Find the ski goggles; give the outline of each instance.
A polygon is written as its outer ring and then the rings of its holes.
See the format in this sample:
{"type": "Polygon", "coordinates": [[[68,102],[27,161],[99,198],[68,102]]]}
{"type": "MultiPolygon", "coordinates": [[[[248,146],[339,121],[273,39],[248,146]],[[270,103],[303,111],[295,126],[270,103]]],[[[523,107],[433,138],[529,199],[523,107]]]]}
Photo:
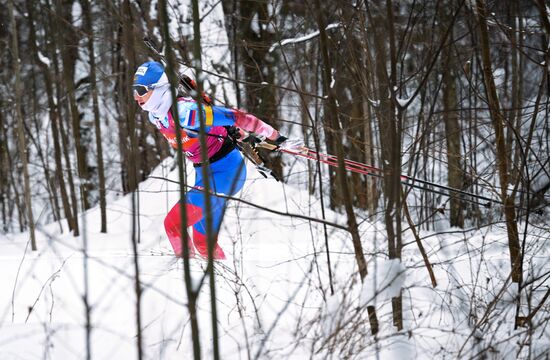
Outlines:
{"type": "Polygon", "coordinates": [[[156,87],[152,85],[150,85],[148,86],[139,84],[135,84],[132,86],[134,94],[141,97],[147,94],[149,91],[154,89],[156,87]]]}

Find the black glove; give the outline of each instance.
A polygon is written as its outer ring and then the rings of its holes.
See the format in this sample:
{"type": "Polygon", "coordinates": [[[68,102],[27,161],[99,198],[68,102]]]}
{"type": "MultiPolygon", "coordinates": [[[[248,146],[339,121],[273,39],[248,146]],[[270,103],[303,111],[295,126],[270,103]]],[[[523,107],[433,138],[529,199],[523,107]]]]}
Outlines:
{"type": "Polygon", "coordinates": [[[250,143],[254,148],[255,146],[255,145],[263,142],[264,140],[263,138],[259,137],[252,133],[249,133],[249,135],[241,141],[250,143]]]}
{"type": "Polygon", "coordinates": [[[241,136],[241,134],[239,130],[236,126],[228,126],[226,127],[228,134],[228,136],[235,140],[239,139],[241,136]]]}
{"type": "Polygon", "coordinates": [[[244,138],[241,131],[238,127],[234,126],[228,126],[226,127],[228,134],[228,136],[233,139],[240,142],[245,142],[249,143],[254,147],[255,145],[264,141],[264,138],[251,133],[244,132],[244,138]]]}
{"type": "Polygon", "coordinates": [[[288,138],[282,135],[279,135],[274,141],[273,139],[273,143],[278,146],[279,146],[288,139],[288,138]]]}

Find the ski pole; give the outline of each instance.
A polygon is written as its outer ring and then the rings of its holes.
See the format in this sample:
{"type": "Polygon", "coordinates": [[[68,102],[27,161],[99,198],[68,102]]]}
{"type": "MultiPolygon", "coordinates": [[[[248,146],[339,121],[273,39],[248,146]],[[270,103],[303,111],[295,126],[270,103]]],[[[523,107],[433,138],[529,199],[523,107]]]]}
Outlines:
{"type": "MultiPolygon", "coordinates": [[[[423,190],[449,197],[453,197],[453,194],[429,188],[429,186],[471,197],[477,199],[487,201],[487,203],[482,203],[471,199],[463,198],[462,200],[477,204],[489,208],[492,203],[503,204],[501,201],[454,188],[411,177],[406,175],[400,175],[401,183],[406,186],[423,190]],[[418,186],[415,182],[421,184],[423,184],[418,186]]],[[[305,158],[314,161],[319,161],[333,167],[338,167],[337,158],[336,156],[328,154],[319,153],[305,147],[294,149],[281,148],[271,144],[265,143],[260,143],[256,146],[271,150],[278,151],[305,158]]],[[[344,159],[345,168],[350,171],[370,176],[384,178],[384,171],[378,168],[355,161],[344,159]]]]}
{"type": "MultiPolygon", "coordinates": [[[[411,177],[407,175],[401,175],[402,182],[408,185],[413,187],[417,187],[412,184],[404,182],[406,180],[412,182],[417,182],[422,184],[427,185],[454,192],[464,195],[476,198],[494,203],[502,204],[501,201],[476,194],[462,190],[439,184],[411,177]]],[[[373,172],[384,173],[381,169],[351,160],[345,159],[344,161],[347,166],[346,168],[352,171],[363,173],[359,171],[355,171],[355,167],[356,168],[363,170],[365,169],[373,172]]],[[[334,155],[321,154],[318,155],[324,159],[329,159],[330,162],[336,163],[337,159],[334,155]]],[[[316,152],[310,149],[306,149],[309,155],[317,154],[316,152]]],[[[427,188],[422,188],[428,191],[431,190],[427,188]]],[[[328,163],[326,160],[322,162],[328,163]]]]}
{"type": "MultiPolygon", "coordinates": [[[[358,163],[351,161],[345,161],[345,168],[350,171],[374,177],[383,178],[384,176],[379,169],[369,166],[364,166],[369,169],[363,169],[362,167],[358,167],[358,163]],[[371,169],[376,171],[368,171],[371,169]]],[[[405,176],[401,176],[401,182],[403,185],[418,189],[427,191],[444,196],[453,197],[453,195],[442,191],[431,189],[425,186],[415,184],[409,182],[412,178],[405,176]]],[[[468,199],[463,199],[463,200],[480,205],[486,207],[490,207],[493,200],[488,198],[480,197],[489,202],[483,203],[474,200],[468,199]]],[[[320,161],[331,166],[337,167],[338,165],[336,161],[324,159],[320,161]]],[[[299,155],[299,154],[285,150],[280,151],[295,155],[299,155]]],[[[316,158],[310,155],[308,155],[303,157],[305,157],[312,160],[316,160],[316,158]]],[[[472,196],[475,194],[472,194],[465,192],[468,195],[472,196]]],[[[450,192],[453,188],[448,188],[450,192]]],[[[422,183],[424,181],[416,181],[422,183]]],[[[429,182],[424,182],[425,183],[430,184],[429,182]]]]}

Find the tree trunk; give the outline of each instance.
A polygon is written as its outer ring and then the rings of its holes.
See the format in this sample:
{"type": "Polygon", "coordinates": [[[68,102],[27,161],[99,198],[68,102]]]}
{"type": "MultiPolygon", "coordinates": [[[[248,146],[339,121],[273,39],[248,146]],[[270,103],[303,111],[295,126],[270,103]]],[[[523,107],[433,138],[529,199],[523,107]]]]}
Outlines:
{"type": "Polygon", "coordinates": [[[242,104],[239,82],[240,76],[239,66],[240,62],[240,56],[238,36],[239,26],[238,19],[240,15],[238,11],[239,0],[226,0],[222,1],[222,5],[224,13],[224,22],[231,52],[233,67],[233,76],[235,80],[233,83],[235,88],[236,102],[236,107],[240,108],[242,104]]]}
{"type": "Polygon", "coordinates": [[[35,251],[37,250],[35,234],[35,227],[32,207],[30,182],[28,170],[27,150],[24,129],[23,117],[21,104],[22,94],[22,86],[20,69],[19,46],[18,34],[15,19],[13,0],[8,0],[8,11],[10,18],[10,24],[12,39],[12,51],[15,79],[15,96],[16,102],[15,106],[17,121],[18,145],[18,152],[21,159],[24,183],[25,199],[25,205],[32,250],[35,251]]]}
{"type": "Polygon", "coordinates": [[[122,67],[122,78],[119,84],[120,88],[120,94],[125,108],[123,122],[126,126],[128,133],[129,148],[126,154],[128,157],[124,158],[127,163],[128,174],[128,183],[132,198],[132,229],[130,238],[134,256],[133,260],[134,268],[134,285],[136,300],[135,318],[136,324],[136,342],[138,359],[143,359],[144,355],[142,312],[142,293],[141,276],[139,264],[138,249],[137,245],[139,241],[139,193],[135,193],[138,188],[137,169],[139,168],[137,164],[137,153],[135,126],[135,114],[136,104],[130,96],[131,92],[131,82],[135,69],[135,54],[134,50],[135,44],[132,9],[129,0],[124,0],[121,4],[121,15],[123,20],[122,29],[122,52],[125,57],[125,66],[122,67]]]}
{"type": "Polygon", "coordinates": [[[495,132],[497,167],[500,182],[501,196],[501,200],[504,205],[504,211],[508,236],[508,242],[510,254],[512,281],[520,284],[522,278],[521,269],[521,252],[518,234],[514,201],[508,194],[507,189],[509,182],[509,178],[508,149],[505,142],[505,135],[504,130],[505,120],[501,108],[492,71],[492,63],[490,55],[490,47],[488,30],[486,20],[486,9],[484,0],[476,0],[478,14],[480,42],[482,59],[482,68],[492,124],[495,132]]]}
{"type": "MultiPolygon", "coordinates": [[[[73,236],[79,236],[80,232],[78,220],[78,202],[69,153],[69,142],[63,120],[64,118],[62,110],[63,98],[62,94],[63,90],[57,54],[60,53],[59,47],[61,47],[59,17],[50,17],[51,25],[51,37],[53,41],[48,42],[50,50],[49,52],[52,60],[55,76],[54,75],[56,90],[55,106],[49,110],[57,109],[55,117],[52,118],[52,137],[61,139],[61,145],[60,154],[63,156],[65,163],[68,183],[70,192],[72,221],[69,221],[70,228],[73,232],[73,236]]],[[[56,171],[62,172],[61,160],[59,160],[56,171]]],[[[48,8],[52,8],[52,5],[47,0],[46,5],[48,8]]],[[[62,178],[60,175],[60,187],[63,183],[62,178]]],[[[68,211],[65,216],[69,216],[68,211]]]]}
{"type": "MultiPolygon", "coordinates": [[[[378,112],[381,152],[381,161],[384,174],[383,183],[383,190],[385,202],[384,216],[388,241],[388,253],[390,259],[401,258],[401,164],[401,129],[402,115],[401,110],[396,108],[396,95],[395,91],[397,71],[396,67],[397,61],[395,45],[395,31],[393,23],[393,5],[391,0],[386,0],[386,14],[369,15],[374,29],[378,29],[374,35],[374,42],[376,53],[376,75],[378,79],[378,99],[380,103],[378,112]],[[385,29],[389,37],[389,62],[386,53],[386,45],[381,41],[385,38],[379,33],[385,29]],[[387,73],[387,64],[389,64],[390,74],[387,73]]],[[[392,304],[394,324],[400,331],[403,327],[402,318],[402,305],[401,296],[392,299],[392,304]]],[[[377,9],[383,8],[379,2],[377,9]]]]}
{"type": "MultiPolygon", "coordinates": [[[[199,286],[197,291],[191,279],[191,274],[189,254],[189,239],[187,229],[187,219],[186,206],[181,206],[180,216],[182,240],[184,280],[187,298],[187,307],[189,312],[193,350],[193,359],[198,360],[201,358],[201,349],[198,318],[197,313],[197,305],[200,288],[199,286]]],[[[166,73],[170,82],[170,89],[172,93],[172,100],[174,104],[177,101],[175,91],[179,79],[176,78],[175,69],[176,65],[171,47],[170,46],[171,41],[168,26],[169,21],[168,16],[166,0],[161,0],[159,3],[162,17],[162,33],[167,45],[167,51],[166,55],[167,65],[166,73]]],[[[179,191],[180,199],[185,199],[187,180],[185,172],[185,164],[183,152],[182,138],[182,134],[179,121],[175,121],[175,128],[177,148],[176,158],[177,158],[179,185],[179,191]]],[[[209,260],[208,269],[211,270],[212,253],[211,244],[212,241],[211,230],[210,200],[206,197],[205,205],[206,209],[206,233],[208,244],[208,248],[209,260]]],[[[202,94],[202,80],[199,75],[201,70],[200,38],[197,43],[198,47],[194,49],[197,79],[197,94],[202,94]]],[[[203,112],[199,111],[199,121],[201,128],[199,132],[201,148],[201,161],[205,161],[207,157],[205,143],[203,112]]],[[[195,1],[192,3],[193,11],[193,22],[196,33],[200,36],[200,29],[199,22],[194,22],[198,17],[198,5],[195,1]]],[[[178,107],[173,105],[170,110],[174,119],[179,119],[178,107]]],[[[196,99],[198,106],[202,106],[202,97],[197,95],[196,99]]],[[[208,178],[209,174],[204,170],[205,178],[205,184],[209,185],[208,178]]],[[[214,350],[214,356],[219,356],[217,345],[214,350]]],[[[214,341],[217,341],[217,334],[215,334],[214,341]]],[[[206,187],[204,192],[209,193],[206,187]]]]}
{"type": "MultiPolygon", "coordinates": [[[[8,145],[8,133],[7,131],[8,127],[5,122],[5,118],[2,111],[0,111],[0,192],[0,201],[2,204],[2,209],[3,231],[7,232],[11,230],[9,225],[15,223],[11,220],[14,207],[14,202],[12,201],[10,191],[12,186],[16,184],[16,181],[11,181],[13,178],[13,168],[11,164],[8,145]]],[[[15,203],[19,209],[21,208],[18,194],[15,188],[14,191],[15,203]]],[[[0,109],[4,103],[0,101],[0,109]]]]}
{"type": "MultiPolygon", "coordinates": [[[[458,189],[462,189],[464,184],[462,168],[462,159],[460,149],[461,132],[459,123],[457,97],[456,92],[456,80],[451,65],[452,57],[450,44],[445,49],[444,57],[443,76],[443,116],[445,128],[445,136],[447,148],[447,161],[448,183],[449,187],[458,189]]],[[[462,228],[464,227],[464,218],[462,208],[462,202],[458,193],[451,193],[450,204],[450,225],[462,228]]]]}
{"type": "MultiPolygon", "coordinates": [[[[121,181],[124,194],[127,194],[135,189],[132,184],[132,179],[130,181],[131,167],[135,165],[127,162],[131,155],[131,132],[130,127],[134,127],[129,122],[129,112],[134,111],[132,108],[133,101],[128,95],[128,89],[131,84],[128,78],[129,72],[135,69],[128,70],[127,57],[120,48],[115,50],[118,55],[115,59],[115,73],[119,74],[116,79],[114,100],[118,116],[117,122],[118,128],[118,142],[120,157],[124,161],[121,165],[121,181]]],[[[125,45],[126,39],[124,38],[126,33],[121,25],[116,34],[115,43],[122,47],[126,46],[129,52],[134,44],[129,44],[125,45]]],[[[119,15],[123,17],[124,12],[120,10],[119,15]]],[[[131,64],[135,64],[135,59],[131,58],[131,64]]],[[[132,117],[131,121],[135,121],[132,117]]]]}
{"type": "MultiPolygon", "coordinates": [[[[26,4],[28,16],[30,45],[34,61],[38,66],[42,75],[44,76],[44,84],[46,91],[51,125],[53,130],[55,119],[55,111],[56,107],[53,98],[53,91],[51,81],[51,75],[49,67],[40,58],[36,36],[35,21],[35,7],[30,0],[26,0],[26,4]]],[[[59,150],[59,141],[57,136],[51,136],[54,146],[54,155],[56,159],[53,181],[51,181],[49,175],[45,174],[48,178],[48,183],[51,188],[53,199],[53,204],[55,211],[58,215],[56,220],[62,219],[58,203],[58,196],[56,190],[58,187],[60,192],[65,215],[69,224],[69,228],[72,228],[71,222],[72,218],[62,175],[62,171],[58,168],[57,157],[60,159],[59,150]]],[[[48,32],[46,24],[44,24],[44,32],[48,32]]],[[[45,168],[47,169],[47,164],[45,168]]]]}
{"type": "MultiPolygon", "coordinates": [[[[244,86],[245,90],[244,109],[257,115],[275,128],[279,128],[278,113],[278,96],[275,77],[276,53],[268,53],[269,47],[265,44],[273,44],[276,40],[270,24],[272,20],[270,12],[270,5],[268,0],[240,0],[238,8],[239,14],[239,41],[238,45],[240,49],[238,56],[242,64],[244,80],[248,83],[244,86]]],[[[274,157],[268,152],[260,150],[269,168],[273,169],[275,173],[282,174],[283,169],[280,157],[274,157]]]]}
{"type": "Polygon", "coordinates": [[[65,86],[71,122],[72,137],[76,153],[77,171],[79,182],[80,197],[82,204],[82,208],[85,210],[90,208],[89,194],[89,176],[87,164],[87,149],[82,137],[80,113],[76,100],[74,76],[75,72],[75,66],[78,59],[78,36],[79,32],[74,29],[72,25],[72,8],[73,0],[57,0],[55,8],[62,21],[58,22],[59,38],[62,42],[62,46],[60,50],[63,68],[63,83],[65,86]]]}
{"type": "MultiPolygon", "coordinates": [[[[32,142],[36,150],[36,154],[44,172],[44,177],[46,184],[45,186],[47,190],[53,216],[53,221],[56,222],[61,219],[60,212],[54,177],[51,176],[49,160],[44,155],[42,142],[33,135],[41,135],[41,122],[38,117],[40,113],[39,109],[39,105],[36,97],[32,97],[30,101],[32,102],[32,112],[27,117],[32,117],[32,121],[28,121],[25,127],[28,139],[32,142]],[[30,128],[32,124],[34,128],[30,128]]],[[[31,93],[38,93],[36,83],[35,65],[33,61],[32,82],[32,88],[31,93]]],[[[49,137],[45,143],[46,148],[49,148],[49,137]]]]}
{"type": "Polygon", "coordinates": [[[98,180],[100,209],[101,213],[101,232],[106,234],[107,230],[106,203],[106,194],[102,144],[101,127],[99,108],[97,83],[96,74],[96,68],[94,44],[94,35],[91,8],[89,0],[82,0],[85,29],[88,29],[88,48],[90,67],[90,81],[93,105],[94,122],[97,157],[98,180]]]}
{"type": "MultiPolygon", "coordinates": [[[[205,198],[205,212],[206,232],[208,248],[208,258],[207,271],[209,279],[210,301],[212,335],[213,357],[216,360],[220,360],[217,304],[213,255],[216,239],[213,233],[212,211],[211,198],[207,195],[205,198]]],[[[197,85],[197,94],[196,99],[199,109],[202,105],[202,99],[200,95],[203,93],[202,60],[201,29],[200,25],[201,23],[198,0],[192,0],[194,39],[193,54],[194,60],[197,65],[196,71],[197,85]]],[[[199,138],[201,150],[201,162],[206,163],[208,160],[205,119],[202,111],[198,111],[198,115],[200,127],[199,138]]],[[[209,167],[203,165],[200,169],[204,180],[204,189],[205,193],[209,195],[211,191],[210,184],[210,176],[209,167]]],[[[168,27],[166,24],[165,31],[165,36],[168,42],[170,41],[169,36],[168,27]]],[[[264,10],[267,11],[267,4],[264,10]]],[[[166,15],[166,22],[169,20],[166,15]]],[[[263,18],[260,17],[260,23],[263,18]]]]}
{"type": "MultiPolygon", "coordinates": [[[[44,83],[46,91],[52,138],[54,146],[55,178],[60,192],[62,205],[69,229],[71,230],[77,227],[71,208],[64,178],[58,127],[59,117],[58,118],[59,109],[54,99],[53,78],[51,74],[52,69],[38,57],[38,49],[36,45],[36,40],[32,40],[35,34],[34,25],[34,7],[31,1],[27,0],[27,5],[29,16],[29,23],[31,24],[31,42],[34,49],[33,53],[36,61],[41,70],[41,73],[44,77],[44,83]]],[[[50,58],[55,58],[54,46],[52,42],[48,42],[46,50],[50,58]]],[[[51,26],[51,21],[44,26],[45,33],[49,35],[52,33],[51,26]]]]}
{"type": "MultiPolygon", "coordinates": [[[[377,86],[372,55],[369,44],[370,44],[367,31],[367,24],[365,14],[361,12],[360,17],[360,28],[362,32],[363,48],[361,54],[361,64],[360,68],[364,70],[359,73],[361,81],[361,88],[363,112],[364,124],[363,130],[364,146],[364,151],[366,163],[376,167],[375,158],[375,136],[373,130],[374,115],[369,100],[377,98],[376,91],[377,86]]],[[[366,182],[367,191],[368,211],[370,216],[375,215],[380,195],[377,186],[377,181],[371,177],[367,177],[366,182]]]]}
{"type": "MultiPolygon", "coordinates": [[[[323,81],[324,93],[326,97],[325,116],[328,122],[325,128],[325,133],[334,133],[333,138],[338,160],[338,165],[337,172],[341,191],[347,216],[347,220],[349,231],[352,237],[354,251],[360,277],[362,281],[367,276],[367,264],[364,256],[359,229],[354,211],[350,190],[345,171],[344,156],[342,141],[343,132],[339,124],[338,118],[339,114],[333,87],[330,86],[331,82],[331,65],[327,41],[327,37],[325,29],[326,25],[324,18],[321,12],[322,7],[319,0],[315,0],[315,7],[318,27],[320,32],[320,47],[323,63],[323,81]]],[[[378,332],[378,323],[375,310],[373,306],[368,306],[369,319],[373,336],[378,332]]]]}

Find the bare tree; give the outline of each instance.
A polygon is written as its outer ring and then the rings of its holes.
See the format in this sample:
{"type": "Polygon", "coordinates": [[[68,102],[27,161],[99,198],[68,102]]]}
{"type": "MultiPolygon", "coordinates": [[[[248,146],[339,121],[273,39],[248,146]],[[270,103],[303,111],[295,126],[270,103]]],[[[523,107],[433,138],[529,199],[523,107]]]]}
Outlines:
{"type": "Polygon", "coordinates": [[[35,232],[35,227],[32,206],[32,198],[28,167],[28,155],[25,136],[25,129],[23,121],[23,116],[21,106],[22,93],[21,72],[19,52],[19,46],[18,33],[16,24],[13,0],[8,0],[8,12],[10,17],[12,41],[12,50],[15,79],[15,107],[17,122],[18,146],[18,150],[22,165],[24,185],[24,193],[25,205],[30,237],[31,245],[33,251],[37,251],[35,232]]]}
{"type": "MultiPolygon", "coordinates": [[[[317,21],[320,33],[320,46],[323,63],[323,87],[327,97],[327,103],[325,109],[325,119],[329,120],[325,127],[326,131],[333,133],[332,138],[337,151],[338,163],[338,173],[339,185],[346,210],[348,226],[352,239],[358,270],[361,280],[365,278],[367,274],[367,264],[365,259],[357,222],[349,187],[345,173],[344,154],[342,143],[343,134],[338,119],[339,113],[333,86],[331,88],[331,65],[328,53],[327,40],[327,36],[325,30],[326,25],[325,20],[321,12],[322,7],[319,0],[315,4],[317,21]]],[[[367,308],[369,314],[369,318],[371,329],[373,335],[378,332],[378,322],[375,309],[372,305],[367,308]]]]}
{"type": "MultiPolygon", "coordinates": [[[[369,19],[375,32],[374,38],[375,58],[375,69],[378,87],[377,96],[380,105],[376,108],[381,142],[381,162],[384,175],[383,182],[384,204],[384,214],[388,243],[388,251],[390,259],[401,258],[402,235],[401,230],[401,146],[402,110],[396,103],[397,75],[397,59],[395,39],[395,30],[393,18],[393,5],[391,0],[386,0],[385,5],[386,10],[384,13],[382,2],[376,2],[367,8],[369,19]],[[389,35],[389,44],[384,43],[380,31],[386,30],[389,35]]],[[[392,299],[392,305],[394,313],[394,325],[402,329],[402,320],[401,297],[392,299]]]]}
{"type": "MultiPolygon", "coordinates": [[[[464,183],[460,138],[461,131],[459,123],[459,118],[456,85],[456,77],[454,71],[456,65],[452,64],[453,58],[453,48],[452,47],[453,39],[451,35],[444,50],[442,71],[443,75],[443,117],[445,128],[445,136],[447,147],[447,165],[448,181],[449,187],[462,190],[464,183]]],[[[450,199],[450,226],[464,227],[463,205],[460,198],[460,195],[455,193],[450,199]]],[[[449,16],[452,16],[452,11],[449,16]]]]}
{"type": "MultiPolygon", "coordinates": [[[[50,66],[40,58],[38,45],[36,37],[35,20],[35,8],[30,1],[26,1],[29,25],[29,36],[34,59],[40,69],[44,79],[44,86],[46,90],[46,94],[51,128],[51,133],[56,135],[59,133],[57,124],[59,120],[58,115],[57,106],[54,99],[54,92],[52,84],[53,80],[50,66]]],[[[57,199],[57,195],[55,189],[58,188],[61,196],[61,201],[63,208],[64,215],[70,229],[75,228],[73,213],[72,213],[63,173],[63,168],[61,154],[61,148],[59,136],[51,136],[54,147],[54,151],[55,175],[52,187],[53,196],[57,199]]],[[[44,31],[48,33],[50,32],[48,24],[43,24],[44,31]]],[[[47,48],[45,53],[50,52],[47,48]]]]}
{"type": "Polygon", "coordinates": [[[504,212],[506,220],[506,225],[508,233],[508,242],[510,254],[512,277],[513,282],[520,283],[522,278],[521,269],[521,252],[518,234],[516,214],[514,199],[508,194],[509,176],[509,149],[505,141],[505,131],[504,133],[505,119],[501,110],[501,105],[498,96],[492,70],[492,64],[490,52],[490,47],[487,23],[487,13],[484,0],[476,0],[476,9],[478,13],[479,28],[482,62],[482,69],[484,77],[485,87],[492,123],[495,133],[497,164],[498,173],[500,182],[500,194],[501,200],[504,205],[504,212]]]}
{"type": "Polygon", "coordinates": [[[57,22],[61,31],[58,36],[63,45],[60,49],[63,69],[62,76],[65,88],[67,92],[67,104],[71,121],[72,138],[76,155],[76,166],[79,179],[78,185],[80,193],[79,197],[83,208],[85,210],[90,208],[89,189],[89,176],[87,158],[87,147],[82,132],[81,114],[78,106],[76,97],[75,74],[75,66],[78,59],[78,45],[80,38],[80,32],[73,28],[71,8],[72,8],[72,1],[68,3],[63,3],[59,0],[55,0],[55,8],[57,13],[62,20],[57,22]]]}
{"type": "Polygon", "coordinates": [[[98,94],[95,53],[94,44],[94,24],[92,20],[92,9],[89,0],[82,0],[84,23],[84,27],[88,30],[87,39],[90,68],[90,80],[93,108],[97,158],[97,162],[99,199],[101,214],[101,232],[107,233],[106,203],[105,174],[104,175],[103,151],[101,125],[100,118],[98,94]]]}
{"type": "Polygon", "coordinates": [[[134,277],[134,285],[136,300],[136,308],[135,312],[136,322],[136,342],[138,359],[144,359],[144,354],[142,313],[142,297],[143,291],[141,281],[141,275],[139,263],[138,246],[140,234],[139,229],[139,203],[138,156],[135,128],[135,113],[136,105],[130,96],[131,83],[136,61],[135,60],[136,55],[134,49],[135,40],[134,36],[132,7],[129,0],[124,0],[120,5],[120,13],[124,20],[122,26],[123,52],[126,56],[127,61],[124,61],[124,71],[121,83],[122,98],[126,100],[124,124],[127,132],[129,146],[126,160],[128,164],[127,182],[131,193],[132,207],[132,229],[130,239],[133,253],[134,277]]]}
{"type": "MultiPolygon", "coordinates": [[[[63,116],[63,104],[67,103],[64,99],[63,95],[64,91],[63,83],[58,56],[58,51],[62,43],[60,36],[61,27],[59,16],[48,17],[50,34],[53,41],[48,43],[48,52],[52,61],[54,74],[53,78],[56,92],[55,102],[56,116],[52,118],[52,136],[57,137],[61,140],[61,144],[60,156],[64,159],[69,189],[72,214],[72,221],[69,221],[69,227],[73,232],[74,236],[79,236],[80,232],[78,218],[78,198],[73,173],[74,164],[70,161],[70,146],[66,124],[64,122],[65,116],[63,116]]],[[[56,159],[56,167],[60,173],[62,170],[61,160],[58,164],[56,159]]],[[[46,0],[46,7],[52,10],[55,6],[46,0]]]]}

